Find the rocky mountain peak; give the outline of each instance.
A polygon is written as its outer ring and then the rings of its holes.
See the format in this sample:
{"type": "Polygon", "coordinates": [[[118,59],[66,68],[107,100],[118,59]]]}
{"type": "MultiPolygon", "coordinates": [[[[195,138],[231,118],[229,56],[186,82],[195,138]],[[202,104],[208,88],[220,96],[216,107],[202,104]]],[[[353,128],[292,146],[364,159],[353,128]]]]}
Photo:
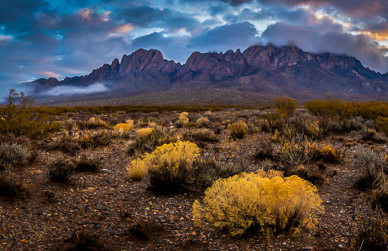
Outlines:
{"type": "Polygon", "coordinates": [[[69,78],[59,81],[55,78],[45,79],[39,79],[33,82],[35,89],[39,91],[49,89],[58,85],[75,85],[86,86],[98,82],[102,82],[119,83],[120,88],[138,89],[157,88],[163,86],[172,86],[178,83],[187,83],[192,81],[203,83],[207,85],[223,81],[232,81],[241,77],[254,76],[258,74],[262,77],[273,79],[264,81],[278,81],[285,76],[290,78],[284,81],[295,81],[310,88],[314,88],[325,91],[329,88],[316,83],[324,80],[332,86],[339,82],[346,92],[357,90],[361,92],[378,90],[379,96],[388,89],[388,74],[380,74],[362,66],[361,62],[353,57],[329,53],[316,54],[303,51],[294,45],[279,47],[270,44],[266,46],[260,45],[251,46],[242,52],[239,49],[235,51],[229,50],[224,53],[220,52],[211,52],[207,53],[195,52],[190,55],[185,64],[176,63],[165,59],[160,51],[152,49],[151,50],[139,49],[129,55],[123,55],[121,61],[114,59],[111,64],[105,64],[101,67],[92,71],[89,75],[69,78]]]}

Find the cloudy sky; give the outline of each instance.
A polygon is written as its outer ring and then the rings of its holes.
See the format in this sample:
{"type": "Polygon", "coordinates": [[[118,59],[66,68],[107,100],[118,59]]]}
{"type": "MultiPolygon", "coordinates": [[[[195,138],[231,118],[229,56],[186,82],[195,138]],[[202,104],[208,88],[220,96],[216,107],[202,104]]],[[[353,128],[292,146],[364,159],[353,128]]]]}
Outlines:
{"type": "Polygon", "coordinates": [[[12,85],[42,77],[56,77],[61,80],[66,76],[70,76],[87,74],[93,69],[140,48],[158,48],[166,58],[184,63],[189,55],[194,51],[223,51],[240,48],[244,49],[253,44],[266,44],[270,42],[276,45],[295,44],[306,51],[344,53],[358,58],[366,66],[383,73],[388,72],[388,0],[208,0],[61,0],[0,0],[0,94],[7,92],[12,85]]]}

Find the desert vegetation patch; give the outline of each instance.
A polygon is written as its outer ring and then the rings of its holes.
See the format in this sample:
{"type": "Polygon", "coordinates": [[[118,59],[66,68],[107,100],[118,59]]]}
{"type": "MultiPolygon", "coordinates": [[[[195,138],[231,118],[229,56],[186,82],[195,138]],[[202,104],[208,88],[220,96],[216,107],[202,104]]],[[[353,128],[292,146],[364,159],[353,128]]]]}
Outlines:
{"type": "Polygon", "coordinates": [[[186,106],[164,107],[79,107],[73,108],[53,107],[34,107],[24,95],[12,92],[8,103],[0,108],[0,250],[173,250],[192,249],[205,250],[272,249],[305,250],[325,248],[333,250],[387,250],[387,196],[388,154],[386,129],[387,102],[351,103],[339,100],[316,100],[299,107],[294,99],[279,98],[269,107],[194,107],[186,106]]]}

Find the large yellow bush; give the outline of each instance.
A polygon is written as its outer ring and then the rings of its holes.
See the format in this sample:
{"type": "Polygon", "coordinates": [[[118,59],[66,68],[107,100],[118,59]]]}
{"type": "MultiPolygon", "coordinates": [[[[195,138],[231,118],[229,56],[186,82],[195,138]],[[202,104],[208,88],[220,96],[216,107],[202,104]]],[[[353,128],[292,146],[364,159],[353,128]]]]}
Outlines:
{"type": "Polygon", "coordinates": [[[199,149],[196,144],[186,141],[178,141],[174,143],[165,144],[156,148],[151,154],[147,153],[140,158],[132,161],[127,168],[130,174],[130,176],[140,172],[144,174],[148,172],[152,175],[150,182],[155,184],[162,180],[165,182],[169,182],[173,180],[179,179],[180,182],[185,177],[184,172],[184,168],[190,168],[191,164],[199,155],[199,149]]]}
{"type": "Polygon", "coordinates": [[[156,169],[160,168],[164,166],[173,172],[174,172],[181,162],[191,163],[193,160],[199,156],[199,147],[195,144],[188,141],[178,141],[175,143],[165,144],[159,147],[157,147],[155,151],[150,154],[145,154],[144,160],[149,162],[153,165],[148,166],[152,169],[156,169]]]}
{"type": "Polygon", "coordinates": [[[319,209],[322,201],[317,193],[317,189],[310,183],[296,176],[284,178],[280,176],[268,175],[261,173],[244,173],[225,179],[218,179],[213,185],[205,191],[205,195],[203,202],[195,201],[192,212],[195,225],[228,231],[233,236],[245,234],[249,230],[256,230],[260,233],[267,234],[277,234],[284,231],[294,231],[298,232],[304,228],[309,228],[313,227],[316,220],[314,216],[314,211],[319,209]]]}

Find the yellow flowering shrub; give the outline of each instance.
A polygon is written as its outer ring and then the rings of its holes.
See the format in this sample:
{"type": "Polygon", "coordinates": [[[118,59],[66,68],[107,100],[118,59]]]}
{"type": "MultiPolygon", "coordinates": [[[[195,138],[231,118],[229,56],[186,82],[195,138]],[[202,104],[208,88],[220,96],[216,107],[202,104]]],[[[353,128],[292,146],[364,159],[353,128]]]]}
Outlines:
{"type": "Polygon", "coordinates": [[[199,156],[199,147],[195,144],[188,141],[178,141],[174,143],[165,144],[159,147],[157,147],[155,151],[150,154],[145,154],[144,159],[145,161],[149,161],[150,165],[150,169],[159,169],[163,167],[167,168],[172,173],[176,172],[178,167],[180,163],[184,162],[185,163],[190,163],[199,156]]]}
{"type": "Polygon", "coordinates": [[[178,119],[180,119],[178,120],[186,124],[189,122],[189,118],[185,116],[180,115],[178,119]]]}
{"type": "Polygon", "coordinates": [[[188,113],[187,112],[183,112],[179,114],[178,115],[178,124],[179,122],[185,124],[189,123],[188,113]]]}
{"type": "Polygon", "coordinates": [[[187,112],[183,112],[179,114],[179,116],[186,117],[190,114],[187,112]]]}
{"type": "Polygon", "coordinates": [[[120,123],[114,126],[114,131],[117,132],[128,132],[130,131],[132,127],[126,123],[120,123]]]}
{"type": "Polygon", "coordinates": [[[244,136],[248,131],[248,127],[246,123],[244,121],[240,120],[236,123],[234,123],[228,124],[228,130],[229,130],[232,137],[235,138],[240,138],[240,139],[244,137],[244,136]]]}
{"type": "Polygon", "coordinates": [[[152,153],[146,153],[140,158],[131,162],[129,167],[127,168],[131,176],[131,170],[147,170],[150,178],[150,186],[156,189],[165,190],[172,188],[180,189],[179,188],[184,182],[187,170],[191,168],[193,162],[199,155],[199,149],[196,144],[186,141],[178,141],[174,143],[165,144],[156,148],[152,153]]]}
{"type": "Polygon", "coordinates": [[[153,129],[151,128],[140,128],[142,129],[138,129],[136,132],[140,139],[140,140],[144,140],[143,141],[148,139],[151,135],[153,133],[153,129]]]}
{"type": "Polygon", "coordinates": [[[194,220],[194,224],[197,226],[229,231],[232,236],[241,235],[245,233],[249,230],[256,230],[262,234],[278,234],[285,231],[299,232],[303,229],[313,227],[316,221],[314,215],[314,211],[319,210],[322,202],[315,187],[310,183],[296,176],[284,178],[280,176],[267,175],[251,173],[244,173],[224,179],[220,179],[214,182],[212,186],[205,191],[205,196],[202,202],[194,201],[192,213],[194,220]]]}

